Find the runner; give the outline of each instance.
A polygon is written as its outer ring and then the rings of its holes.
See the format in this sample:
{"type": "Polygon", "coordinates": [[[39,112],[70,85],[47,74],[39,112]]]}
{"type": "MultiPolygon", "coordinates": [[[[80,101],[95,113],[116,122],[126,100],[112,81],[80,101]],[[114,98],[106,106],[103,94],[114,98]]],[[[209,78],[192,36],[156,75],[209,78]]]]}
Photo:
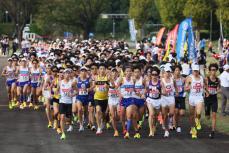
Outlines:
{"type": "Polygon", "coordinates": [[[8,94],[9,102],[9,106],[8,106],[11,111],[16,104],[16,100],[15,102],[16,96],[15,91],[14,91],[16,87],[16,78],[15,74],[16,72],[16,68],[13,64],[13,62],[12,58],[10,58],[6,61],[8,61],[8,65],[5,67],[4,68],[2,72],[2,76],[5,77],[6,77],[6,86],[8,94]]]}
{"type": "Polygon", "coordinates": [[[178,90],[178,95],[175,96],[175,113],[174,120],[173,124],[176,129],[177,133],[181,133],[181,124],[180,126],[181,119],[185,114],[185,99],[186,93],[184,91],[185,82],[185,78],[184,77],[183,78],[181,74],[182,70],[182,67],[180,65],[176,65],[178,66],[175,66],[174,77],[175,83],[176,81],[176,86],[178,90]]]}
{"type": "Polygon", "coordinates": [[[161,105],[162,109],[163,123],[163,127],[165,131],[164,136],[164,138],[168,138],[169,136],[169,131],[167,130],[171,129],[169,130],[173,129],[172,122],[173,124],[173,117],[175,109],[175,100],[174,96],[175,92],[177,96],[177,93],[178,95],[176,85],[172,77],[171,73],[172,71],[169,65],[165,65],[164,72],[165,70],[165,72],[162,79],[161,78],[162,92],[161,105]]]}
{"type": "Polygon", "coordinates": [[[185,88],[187,92],[188,90],[189,92],[189,101],[190,119],[191,129],[190,133],[191,133],[193,139],[196,139],[197,137],[197,130],[201,130],[201,125],[200,121],[201,115],[204,99],[203,100],[204,86],[204,80],[199,71],[199,65],[193,64],[192,67],[192,74],[186,78],[185,88]]]}
{"type": "Polygon", "coordinates": [[[27,62],[25,61],[28,61],[24,58],[23,57],[20,61],[20,65],[17,69],[16,74],[18,75],[17,86],[17,94],[19,98],[20,105],[20,109],[24,109],[27,105],[26,103],[27,99],[27,88],[28,90],[30,76],[28,75],[30,74],[29,69],[27,66],[27,62]]]}
{"type": "Polygon", "coordinates": [[[118,106],[120,101],[119,92],[119,88],[117,87],[119,80],[119,76],[118,72],[116,68],[112,68],[111,71],[111,77],[108,95],[109,99],[108,97],[109,111],[111,116],[111,120],[114,131],[114,137],[118,137],[119,135],[118,129],[117,128],[118,112],[118,106]]]}
{"type": "Polygon", "coordinates": [[[212,111],[212,130],[210,134],[209,133],[209,138],[214,138],[216,127],[216,115],[218,108],[218,104],[217,93],[219,92],[220,86],[220,81],[217,77],[216,74],[218,70],[218,65],[215,63],[211,64],[210,64],[208,68],[209,70],[209,76],[205,78],[206,87],[205,98],[205,117],[206,115],[207,119],[210,119],[210,115],[212,111]]]}
{"type": "Polygon", "coordinates": [[[46,68],[46,74],[44,76],[42,86],[43,102],[44,102],[45,110],[48,122],[48,128],[52,128],[51,115],[51,86],[53,79],[52,73],[51,70],[51,65],[47,65],[46,68]]]}
{"type": "Polygon", "coordinates": [[[96,110],[96,114],[97,130],[96,134],[98,135],[102,134],[102,130],[104,126],[105,118],[105,113],[107,108],[108,102],[108,90],[109,86],[108,79],[106,75],[106,65],[103,63],[102,62],[99,66],[98,76],[96,78],[93,86],[94,88],[94,93],[95,91],[94,98],[96,110]]]}
{"type": "Polygon", "coordinates": [[[146,99],[148,111],[149,111],[149,115],[148,119],[150,131],[149,133],[149,137],[153,137],[155,135],[156,129],[156,122],[157,116],[160,111],[161,107],[161,83],[159,78],[160,70],[155,66],[151,67],[148,67],[150,68],[146,69],[147,74],[151,74],[151,79],[150,77],[147,83],[146,82],[147,90],[147,99],[146,99]]]}
{"type": "Polygon", "coordinates": [[[59,83],[58,90],[60,93],[59,107],[60,115],[60,121],[61,133],[62,133],[60,138],[61,140],[65,140],[66,139],[65,130],[65,118],[67,117],[70,121],[69,120],[70,126],[71,126],[72,107],[72,97],[74,97],[76,93],[75,92],[75,86],[76,86],[70,79],[70,77],[71,69],[65,69],[64,72],[64,79],[59,83]]]}
{"type": "Polygon", "coordinates": [[[39,109],[38,102],[38,97],[41,89],[40,88],[40,84],[42,71],[40,67],[38,67],[38,65],[39,61],[36,59],[35,58],[32,62],[33,65],[32,66],[30,70],[31,74],[30,73],[31,77],[31,86],[32,90],[31,91],[32,95],[31,104],[30,102],[29,107],[33,107],[34,105],[34,110],[35,110],[39,109]]]}

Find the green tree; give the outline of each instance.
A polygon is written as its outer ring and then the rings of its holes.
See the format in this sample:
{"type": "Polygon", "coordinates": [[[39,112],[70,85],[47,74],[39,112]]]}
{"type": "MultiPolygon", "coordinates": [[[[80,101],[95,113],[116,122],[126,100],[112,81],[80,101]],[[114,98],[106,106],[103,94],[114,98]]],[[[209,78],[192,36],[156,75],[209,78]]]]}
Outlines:
{"type": "Polygon", "coordinates": [[[224,31],[228,33],[225,34],[229,35],[229,8],[228,10],[229,6],[229,1],[227,0],[215,0],[216,2],[217,7],[216,12],[217,17],[219,22],[220,22],[220,17],[222,22],[222,23],[224,31]]]}
{"type": "Polygon", "coordinates": [[[186,0],[172,0],[174,1],[168,0],[154,0],[159,13],[161,18],[162,23],[168,28],[170,29],[172,28],[178,23],[182,20],[183,20],[184,16],[182,12],[184,8],[186,0]]]}

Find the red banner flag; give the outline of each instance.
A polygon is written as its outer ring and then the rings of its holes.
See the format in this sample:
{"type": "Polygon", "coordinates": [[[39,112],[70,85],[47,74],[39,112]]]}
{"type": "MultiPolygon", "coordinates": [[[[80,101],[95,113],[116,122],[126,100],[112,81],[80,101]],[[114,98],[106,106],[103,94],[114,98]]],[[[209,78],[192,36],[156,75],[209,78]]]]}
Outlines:
{"type": "Polygon", "coordinates": [[[160,45],[163,34],[165,30],[165,27],[162,27],[157,34],[156,43],[156,45],[160,45]]]}

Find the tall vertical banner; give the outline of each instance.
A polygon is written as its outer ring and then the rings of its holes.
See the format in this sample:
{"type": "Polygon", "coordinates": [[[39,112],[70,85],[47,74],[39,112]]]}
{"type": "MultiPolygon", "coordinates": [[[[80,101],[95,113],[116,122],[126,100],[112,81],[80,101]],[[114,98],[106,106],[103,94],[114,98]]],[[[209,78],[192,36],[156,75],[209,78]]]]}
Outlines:
{"type": "Polygon", "coordinates": [[[192,19],[189,20],[188,36],[188,58],[193,60],[193,62],[197,62],[197,55],[195,47],[195,41],[192,25],[192,19]]]}
{"type": "Polygon", "coordinates": [[[185,45],[187,31],[189,27],[190,18],[188,18],[183,21],[181,23],[178,30],[177,42],[176,47],[176,48],[177,57],[178,63],[183,56],[184,58],[184,43],[185,45]]]}
{"type": "Polygon", "coordinates": [[[136,40],[136,31],[134,21],[134,19],[129,19],[128,21],[129,25],[130,37],[131,41],[135,42],[136,40]]]}
{"type": "Polygon", "coordinates": [[[169,32],[166,40],[166,44],[165,48],[166,46],[165,50],[166,48],[166,53],[163,59],[164,62],[169,55],[170,53],[170,51],[175,52],[175,48],[177,35],[178,27],[179,25],[177,24],[173,29],[173,30],[169,32]],[[172,45],[172,48],[170,48],[170,45],[172,45]]]}
{"type": "Polygon", "coordinates": [[[156,45],[160,45],[163,34],[165,30],[165,27],[162,27],[157,34],[156,41],[156,45]]]}

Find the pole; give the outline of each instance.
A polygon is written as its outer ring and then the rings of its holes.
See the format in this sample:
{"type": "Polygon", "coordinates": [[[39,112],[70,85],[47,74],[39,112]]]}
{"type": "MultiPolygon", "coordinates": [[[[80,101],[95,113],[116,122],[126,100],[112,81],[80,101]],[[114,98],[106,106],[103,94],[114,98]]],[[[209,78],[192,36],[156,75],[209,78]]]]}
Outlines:
{"type": "Polygon", "coordinates": [[[113,17],[113,34],[112,36],[114,39],[115,35],[115,19],[113,17]]]}
{"type": "Polygon", "coordinates": [[[210,41],[212,41],[212,11],[211,9],[210,20],[210,41]]]}

